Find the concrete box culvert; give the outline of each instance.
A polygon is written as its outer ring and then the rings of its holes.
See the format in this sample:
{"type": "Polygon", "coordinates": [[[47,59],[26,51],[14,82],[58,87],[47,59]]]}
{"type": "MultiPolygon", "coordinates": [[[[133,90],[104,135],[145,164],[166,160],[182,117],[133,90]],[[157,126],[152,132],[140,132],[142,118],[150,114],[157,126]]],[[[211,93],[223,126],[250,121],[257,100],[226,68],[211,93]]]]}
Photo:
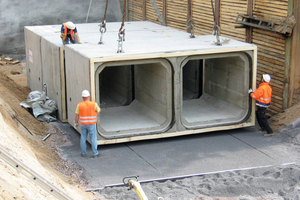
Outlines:
{"type": "Polygon", "coordinates": [[[172,119],[172,69],[170,64],[164,59],[150,59],[152,60],[129,61],[124,61],[107,63],[95,64],[97,69],[95,73],[96,92],[96,101],[100,102],[101,112],[97,125],[98,132],[103,138],[108,139],[127,137],[139,136],[148,134],[165,132],[170,126],[172,119]]]}
{"type": "Polygon", "coordinates": [[[191,40],[190,34],[150,22],[125,22],[126,38],[124,45],[124,53],[117,53],[117,39],[120,23],[107,23],[107,31],[104,36],[104,44],[99,45],[99,24],[86,24],[78,25],[80,36],[83,44],[62,46],[59,34],[61,25],[49,26],[25,27],[26,50],[27,56],[28,87],[35,90],[41,90],[46,81],[50,97],[58,102],[59,108],[59,119],[67,120],[73,126],[76,106],[82,99],[80,95],[82,90],[87,89],[91,92],[92,100],[96,101],[102,108],[97,125],[98,133],[98,144],[107,144],[170,137],[222,130],[227,130],[255,125],[255,102],[248,97],[248,88],[256,89],[256,76],[257,46],[228,38],[220,37],[221,41],[228,41],[221,46],[215,45],[216,37],[211,35],[197,36],[191,40]]]}
{"type": "Polygon", "coordinates": [[[181,66],[181,81],[182,85],[181,90],[181,121],[184,127],[188,129],[193,129],[226,125],[238,124],[246,121],[249,116],[251,105],[248,93],[251,74],[250,64],[251,62],[251,57],[249,57],[243,52],[233,52],[235,53],[216,54],[212,55],[194,56],[189,57],[184,60],[181,66]]]}

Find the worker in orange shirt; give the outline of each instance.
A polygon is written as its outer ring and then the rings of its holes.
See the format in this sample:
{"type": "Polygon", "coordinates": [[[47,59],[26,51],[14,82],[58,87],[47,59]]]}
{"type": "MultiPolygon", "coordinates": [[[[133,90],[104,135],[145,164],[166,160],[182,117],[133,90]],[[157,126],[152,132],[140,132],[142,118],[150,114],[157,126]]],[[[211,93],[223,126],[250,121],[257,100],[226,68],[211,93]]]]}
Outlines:
{"type": "Polygon", "coordinates": [[[262,131],[267,131],[267,133],[263,135],[265,136],[271,136],[275,134],[269,125],[265,115],[266,110],[270,105],[272,93],[272,89],[269,83],[271,79],[270,75],[268,74],[263,74],[262,76],[261,83],[258,88],[254,93],[252,89],[249,90],[250,97],[256,100],[256,104],[257,108],[256,113],[256,117],[259,125],[262,131]]]}
{"type": "Polygon", "coordinates": [[[80,120],[80,125],[81,123],[80,130],[81,136],[80,138],[81,156],[84,157],[86,156],[86,145],[87,135],[90,134],[90,138],[91,146],[93,154],[93,158],[99,157],[101,155],[98,153],[97,146],[97,132],[96,127],[97,119],[97,115],[101,110],[97,103],[93,101],[90,101],[90,94],[88,90],[83,90],[82,92],[82,96],[83,102],[81,102],[77,105],[75,113],[75,129],[78,125],[78,120],[80,120]]]}
{"type": "Polygon", "coordinates": [[[74,44],[78,43],[79,44],[83,44],[80,41],[79,35],[76,27],[74,23],[70,21],[63,23],[61,27],[61,34],[60,36],[62,40],[63,45],[69,44],[69,42],[73,43],[74,44]]]}

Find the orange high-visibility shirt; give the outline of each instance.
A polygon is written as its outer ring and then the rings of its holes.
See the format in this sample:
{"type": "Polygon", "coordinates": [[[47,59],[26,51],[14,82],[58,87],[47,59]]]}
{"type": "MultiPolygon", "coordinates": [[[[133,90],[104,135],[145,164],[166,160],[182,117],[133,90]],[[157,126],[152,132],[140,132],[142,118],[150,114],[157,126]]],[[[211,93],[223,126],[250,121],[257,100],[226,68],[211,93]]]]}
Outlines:
{"type": "Polygon", "coordinates": [[[250,94],[252,98],[256,100],[256,105],[258,106],[265,107],[269,107],[270,105],[272,93],[272,89],[268,82],[265,82],[261,83],[256,91],[250,94]]]}
{"type": "Polygon", "coordinates": [[[97,122],[97,111],[95,109],[95,102],[91,101],[84,101],[78,104],[79,111],[80,121],[80,123],[83,125],[89,125],[96,124],[97,122]]]}
{"type": "MultiPolygon", "coordinates": [[[[67,29],[66,23],[63,23],[64,29],[64,33],[66,36],[66,37],[63,38],[63,40],[65,40],[67,36],[67,31],[68,27],[67,29]]],[[[74,30],[70,29],[70,32],[72,40],[75,40],[74,34],[75,36],[74,30]]]]}

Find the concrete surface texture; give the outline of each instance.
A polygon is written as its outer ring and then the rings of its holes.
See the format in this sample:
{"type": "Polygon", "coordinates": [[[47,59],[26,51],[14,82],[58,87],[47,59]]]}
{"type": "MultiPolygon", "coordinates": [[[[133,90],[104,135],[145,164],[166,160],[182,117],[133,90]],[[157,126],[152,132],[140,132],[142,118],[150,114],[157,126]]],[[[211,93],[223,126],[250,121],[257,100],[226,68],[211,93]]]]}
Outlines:
{"type": "MultiPolygon", "coordinates": [[[[23,1],[15,0],[0,0],[0,24],[1,28],[0,37],[0,52],[6,54],[25,54],[24,30],[24,26],[45,25],[60,24],[66,21],[72,21],[75,23],[85,23],[87,18],[88,11],[89,11],[88,22],[96,22],[100,24],[103,20],[106,2],[107,1],[93,0],[89,1],[71,0],[66,0],[62,1],[56,0],[53,1],[49,0],[42,1],[30,0],[23,1]],[[91,2],[90,12],[89,10],[90,2],[91,2]]],[[[122,21],[122,14],[119,0],[110,0],[108,6],[106,20],[109,22],[118,21],[122,21]]]]}
{"type": "MultiPolygon", "coordinates": [[[[95,159],[91,158],[92,153],[88,145],[87,157],[80,157],[79,140],[80,136],[69,124],[62,124],[62,128],[68,133],[69,143],[65,146],[60,147],[64,158],[76,163],[84,169],[84,175],[90,183],[90,189],[101,189],[96,191],[109,199],[139,199],[134,191],[128,191],[129,186],[103,188],[110,185],[122,185],[123,177],[138,176],[143,188],[149,199],[156,199],[160,196],[166,199],[193,199],[198,195],[206,195],[210,197],[236,197],[240,195],[248,195],[261,198],[267,195],[275,194],[292,199],[297,195],[297,187],[292,187],[297,177],[286,178],[284,171],[294,169],[290,164],[299,164],[299,157],[296,152],[299,148],[288,141],[294,133],[299,132],[299,128],[286,130],[279,133],[272,137],[263,137],[263,133],[252,127],[242,129],[222,131],[192,136],[186,136],[166,139],[142,141],[104,146],[99,147],[100,158],[95,159]],[[286,169],[282,171],[275,168],[286,169]]],[[[243,197],[236,199],[252,199],[243,197]]]]}

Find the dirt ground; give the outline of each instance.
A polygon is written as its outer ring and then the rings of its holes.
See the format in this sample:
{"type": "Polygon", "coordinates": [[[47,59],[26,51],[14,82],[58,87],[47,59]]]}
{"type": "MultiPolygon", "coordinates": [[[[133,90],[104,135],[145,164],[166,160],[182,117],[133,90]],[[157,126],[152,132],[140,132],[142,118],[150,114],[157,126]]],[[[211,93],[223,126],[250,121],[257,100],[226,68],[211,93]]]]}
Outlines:
{"type": "MultiPolygon", "coordinates": [[[[59,129],[56,125],[50,124],[36,120],[26,109],[20,106],[20,102],[25,101],[30,91],[27,86],[26,67],[25,62],[15,64],[6,64],[0,63],[0,137],[1,147],[20,160],[35,171],[40,174],[56,186],[74,199],[101,199],[95,195],[97,194],[87,193],[83,190],[88,183],[82,176],[82,169],[78,168],[75,164],[62,159],[55,145],[63,145],[66,141],[63,137],[65,133],[59,129]],[[42,139],[51,132],[51,137],[44,141],[42,139]]],[[[0,199],[55,199],[54,197],[33,182],[8,164],[4,160],[0,159],[0,199]]],[[[283,127],[288,125],[300,116],[300,89],[295,91],[293,106],[285,111],[274,116],[269,119],[270,124],[273,129],[278,131],[283,127]]]]}
{"type": "MultiPolygon", "coordinates": [[[[75,164],[61,158],[56,148],[56,145],[61,145],[66,142],[63,137],[65,133],[59,129],[56,125],[50,124],[36,120],[26,109],[20,106],[21,102],[26,100],[30,90],[27,86],[26,68],[26,64],[23,62],[14,65],[8,64],[0,65],[0,139],[1,147],[26,165],[49,181],[73,199],[99,199],[92,193],[85,192],[84,189],[87,183],[85,179],[81,177],[82,169],[78,168],[75,164]],[[51,137],[44,141],[42,139],[51,132],[51,137]]],[[[0,158],[0,199],[57,199],[25,176],[12,167],[0,158]]]]}

